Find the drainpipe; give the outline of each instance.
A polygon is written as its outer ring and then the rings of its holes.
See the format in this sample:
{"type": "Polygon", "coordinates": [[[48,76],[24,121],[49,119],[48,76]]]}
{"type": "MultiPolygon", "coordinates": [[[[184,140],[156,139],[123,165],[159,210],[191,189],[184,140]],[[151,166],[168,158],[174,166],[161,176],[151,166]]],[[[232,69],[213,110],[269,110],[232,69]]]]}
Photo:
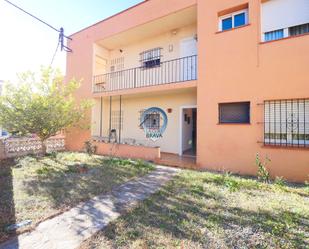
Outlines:
{"type": "Polygon", "coordinates": [[[100,140],[102,137],[102,117],[103,119],[102,115],[103,103],[103,99],[101,96],[100,101],[100,140]]]}
{"type": "Polygon", "coordinates": [[[121,123],[122,119],[122,97],[120,94],[120,104],[119,119],[119,140],[118,138],[119,142],[120,144],[121,142],[121,133],[122,121],[121,123]]]}
{"type": "Polygon", "coordinates": [[[111,118],[112,104],[112,96],[110,96],[110,104],[109,119],[109,142],[111,142],[111,118]]]}

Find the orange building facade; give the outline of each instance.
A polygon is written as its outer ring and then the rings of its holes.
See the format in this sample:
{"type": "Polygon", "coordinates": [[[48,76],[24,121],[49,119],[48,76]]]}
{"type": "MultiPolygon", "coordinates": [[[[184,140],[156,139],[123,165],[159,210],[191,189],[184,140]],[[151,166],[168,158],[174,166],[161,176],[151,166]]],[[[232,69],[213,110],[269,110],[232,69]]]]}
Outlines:
{"type": "Polygon", "coordinates": [[[251,175],[256,175],[255,159],[257,152],[263,158],[269,158],[268,167],[273,177],[279,176],[292,181],[308,181],[309,169],[309,22],[309,5],[307,0],[272,0],[266,1],[246,0],[148,0],[72,35],[69,45],[73,52],[67,55],[67,79],[82,79],[82,84],[76,95],[79,100],[92,99],[95,103],[88,117],[90,126],[89,130],[74,129],[67,133],[67,149],[77,151],[82,150],[86,140],[94,139],[100,154],[146,159],[156,161],[166,154],[175,156],[193,158],[198,169],[218,170],[251,175]]]}

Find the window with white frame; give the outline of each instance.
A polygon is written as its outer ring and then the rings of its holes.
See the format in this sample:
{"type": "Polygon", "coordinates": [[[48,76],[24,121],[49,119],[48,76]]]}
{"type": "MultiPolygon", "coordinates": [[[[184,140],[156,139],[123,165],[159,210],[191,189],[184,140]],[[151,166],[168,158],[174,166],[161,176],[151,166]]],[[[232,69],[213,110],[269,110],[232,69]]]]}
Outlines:
{"type": "Polygon", "coordinates": [[[293,36],[296,36],[308,33],[309,34],[309,0],[271,0],[266,2],[262,3],[261,12],[261,25],[262,41],[271,41],[293,36]]]}
{"type": "Polygon", "coordinates": [[[228,30],[246,25],[247,23],[248,25],[248,9],[244,9],[239,11],[231,13],[227,15],[221,16],[219,18],[219,30],[222,31],[228,30]]]}
{"type": "Polygon", "coordinates": [[[264,144],[268,145],[285,146],[309,147],[309,99],[294,99],[290,100],[286,100],[264,101],[264,144]]]}

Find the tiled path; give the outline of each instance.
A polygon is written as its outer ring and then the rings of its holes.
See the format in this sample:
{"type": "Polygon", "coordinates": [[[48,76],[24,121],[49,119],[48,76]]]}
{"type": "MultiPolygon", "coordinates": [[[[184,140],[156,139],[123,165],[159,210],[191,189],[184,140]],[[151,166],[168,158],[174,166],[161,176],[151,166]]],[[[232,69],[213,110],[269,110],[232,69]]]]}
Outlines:
{"type": "Polygon", "coordinates": [[[100,230],[107,226],[108,223],[120,216],[121,212],[127,208],[137,204],[137,202],[145,199],[157,191],[179,171],[179,169],[157,166],[156,170],[145,176],[126,183],[113,190],[111,193],[96,197],[75,207],[68,211],[54,218],[43,222],[32,232],[21,235],[17,238],[0,245],[0,249],[70,249],[77,248],[84,241],[100,230]]]}
{"type": "Polygon", "coordinates": [[[197,168],[196,163],[196,158],[191,156],[180,156],[175,154],[167,153],[161,153],[161,158],[156,160],[155,159],[155,163],[162,165],[178,167],[183,168],[191,169],[195,169],[197,168]]]}

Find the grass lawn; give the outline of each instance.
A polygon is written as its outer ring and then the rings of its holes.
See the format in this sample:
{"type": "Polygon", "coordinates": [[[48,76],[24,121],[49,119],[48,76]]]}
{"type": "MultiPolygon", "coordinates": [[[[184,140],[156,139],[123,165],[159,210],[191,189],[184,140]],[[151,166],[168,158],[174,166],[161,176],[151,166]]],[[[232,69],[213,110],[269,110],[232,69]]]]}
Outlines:
{"type": "Polygon", "coordinates": [[[136,208],[109,225],[105,230],[97,234],[83,244],[81,249],[100,248],[178,248],[184,249],[195,248],[296,248],[309,248],[309,185],[290,185],[280,183],[274,184],[264,184],[252,179],[243,178],[226,174],[221,175],[205,172],[183,171],[161,191],[155,194],[149,199],[143,202],[136,208]]]}
{"type": "Polygon", "coordinates": [[[14,223],[26,220],[32,220],[32,225],[26,229],[32,229],[36,224],[45,219],[53,216],[81,202],[100,194],[110,191],[114,186],[128,181],[137,176],[142,176],[155,168],[152,165],[139,161],[112,159],[99,156],[88,156],[87,154],[71,153],[63,152],[40,158],[29,156],[19,159],[8,161],[2,161],[0,165],[0,241],[5,241],[8,237],[20,232],[25,231],[25,227],[14,232],[7,232],[7,226],[14,223]]]}

